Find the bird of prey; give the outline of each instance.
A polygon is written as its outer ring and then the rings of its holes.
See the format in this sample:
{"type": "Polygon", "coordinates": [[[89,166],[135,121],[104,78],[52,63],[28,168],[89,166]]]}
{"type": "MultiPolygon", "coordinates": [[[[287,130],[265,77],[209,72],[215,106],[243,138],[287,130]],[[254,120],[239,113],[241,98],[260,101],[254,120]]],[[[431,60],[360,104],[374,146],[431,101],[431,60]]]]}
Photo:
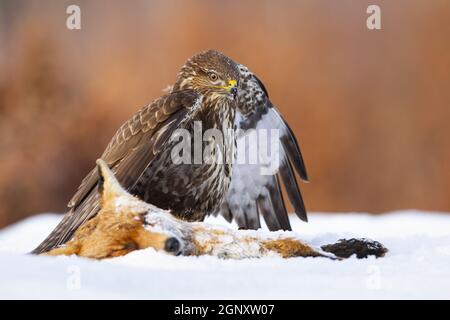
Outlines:
{"type": "MultiPolygon", "coordinates": [[[[209,214],[222,215],[229,221],[234,219],[241,228],[260,228],[259,214],[261,214],[270,230],[291,230],[280,186],[281,179],[297,215],[306,222],[306,212],[293,168],[304,181],[308,180],[300,149],[293,133],[269,99],[267,91],[261,81],[244,66],[238,64],[220,52],[209,50],[192,56],[182,67],[170,92],[144,107],[118,129],[101,156],[115,174],[119,182],[126,190],[147,202],[169,211],[176,216],[186,221],[201,221],[209,214]],[[201,133],[209,129],[218,129],[225,133],[232,129],[244,129],[274,128],[280,130],[280,158],[278,175],[260,175],[258,164],[238,164],[227,161],[222,162],[174,163],[172,151],[177,143],[172,137],[179,128],[194,133],[196,123],[201,123],[201,133]]],[[[51,233],[32,253],[37,254],[46,252],[68,241],[80,225],[95,216],[99,210],[98,197],[96,190],[98,179],[97,173],[94,168],[83,180],[77,191],[68,204],[70,210],[51,233]]],[[[233,135],[223,141],[223,154],[231,153],[234,159],[239,152],[248,152],[239,147],[239,139],[245,139],[245,135],[233,135]]],[[[209,142],[202,141],[202,147],[209,142]]]]}

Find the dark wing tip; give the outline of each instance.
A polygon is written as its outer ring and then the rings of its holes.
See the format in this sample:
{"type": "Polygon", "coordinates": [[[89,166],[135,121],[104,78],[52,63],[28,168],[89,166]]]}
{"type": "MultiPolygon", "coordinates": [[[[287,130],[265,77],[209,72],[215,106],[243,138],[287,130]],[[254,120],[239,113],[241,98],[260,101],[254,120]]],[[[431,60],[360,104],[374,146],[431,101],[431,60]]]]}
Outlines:
{"type": "Polygon", "coordinates": [[[269,99],[266,99],[266,103],[274,119],[284,130],[283,134],[280,138],[281,141],[286,150],[287,155],[291,160],[296,171],[300,177],[303,182],[309,182],[309,178],[299,144],[295,135],[293,131],[287,122],[282,116],[275,106],[271,102],[269,99]]]}
{"type": "Polygon", "coordinates": [[[287,123],[276,110],[275,112],[280,118],[280,120],[286,131],[284,137],[283,135],[281,139],[282,143],[286,149],[287,154],[293,163],[293,165],[303,182],[309,182],[309,178],[300,148],[297,140],[292,130],[287,123]]]}
{"type": "Polygon", "coordinates": [[[297,215],[302,221],[307,222],[308,222],[308,218],[306,209],[303,207],[302,209],[298,210],[295,211],[297,215]]]}

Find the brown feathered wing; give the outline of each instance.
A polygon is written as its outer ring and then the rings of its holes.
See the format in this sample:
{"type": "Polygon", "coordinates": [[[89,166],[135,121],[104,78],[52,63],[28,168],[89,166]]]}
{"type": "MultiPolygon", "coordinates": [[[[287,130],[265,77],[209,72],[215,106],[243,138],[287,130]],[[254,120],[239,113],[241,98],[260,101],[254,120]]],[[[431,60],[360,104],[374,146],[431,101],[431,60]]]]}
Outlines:
{"type": "MultiPolygon", "coordinates": [[[[200,103],[200,96],[192,90],[185,90],[168,94],[156,100],[152,103],[144,107],[120,127],[111,140],[101,157],[108,165],[114,173],[121,185],[126,189],[132,188],[148,166],[164,147],[165,143],[172,134],[187,117],[189,112],[196,103],[200,103]]],[[[52,232],[32,253],[39,254],[47,251],[70,240],[73,234],[81,224],[95,216],[99,210],[96,186],[98,181],[97,170],[93,169],[83,180],[77,191],[68,204],[70,210],[52,232]]]]}

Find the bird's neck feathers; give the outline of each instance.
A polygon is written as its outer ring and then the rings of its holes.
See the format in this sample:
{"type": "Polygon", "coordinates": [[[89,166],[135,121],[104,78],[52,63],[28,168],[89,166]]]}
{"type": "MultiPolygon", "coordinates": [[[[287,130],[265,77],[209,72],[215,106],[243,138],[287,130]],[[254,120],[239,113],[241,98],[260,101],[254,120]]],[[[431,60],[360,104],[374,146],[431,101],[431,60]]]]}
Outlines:
{"type": "Polygon", "coordinates": [[[235,102],[234,101],[222,96],[218,96],[211,94],[203,97],[203,102],[197,109],[194,113],[192,119],[194,121],[201,121],[205,130],[211,128],[216,128],[221,129],[225,127],[231,128],[235,120],[236,110],[235,102]]]}
{"type": "Polygon", "coordinates": [[[173,92],[178,91],[191,89],[192,90],[194,89],[193,82],[194,84],[194,79],[197,75],[197,74],[190,61],[189,61],[184,65],[183,65],[179,72],[178,72],[175,83],[172,89],[173,92]]]}

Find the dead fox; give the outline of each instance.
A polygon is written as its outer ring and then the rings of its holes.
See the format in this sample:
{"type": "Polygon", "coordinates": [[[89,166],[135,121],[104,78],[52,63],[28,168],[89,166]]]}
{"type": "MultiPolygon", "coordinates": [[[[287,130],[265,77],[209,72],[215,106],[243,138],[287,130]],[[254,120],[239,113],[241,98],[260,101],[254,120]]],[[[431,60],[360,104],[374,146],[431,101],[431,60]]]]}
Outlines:
{"type": "MultiPolygon", "coordinates": [[[[359,256],[358,251],[363,243],[368,243],[371,247],[363,246],[365,250],[373,248],[373,242],[352,239],[358,244],[353,243],[350,251],[347,242],[330,245],[323,249],[314,247],[302,241],[292,232],[271,232],[259,230],[235,230],[230,228],[213,225],[201,222],[187,222],[174,217],[171,213],[144,202],[125,191],[120,185],[111,171],[102,159],[96,161],[100,180],[98,188],[100,197],[100,211],[96,216],[82,225],[76,232],[71,240],[62,246],[49,251],[44,255],[77,255],[90,258],[99,259],[121,256],[132,251],[149,247],[176,255],[185,255],[189,256],[210,255],[222,258],[240,259],[247,258],[256,258],[268,256],[280,256],[284,258],[295,257],[324,257],[332,259],[339,259],[355,253],[359,256]]],[[[381,247],[374,254],[381,257],[387,250],[378,243],[381,247]]]]}

